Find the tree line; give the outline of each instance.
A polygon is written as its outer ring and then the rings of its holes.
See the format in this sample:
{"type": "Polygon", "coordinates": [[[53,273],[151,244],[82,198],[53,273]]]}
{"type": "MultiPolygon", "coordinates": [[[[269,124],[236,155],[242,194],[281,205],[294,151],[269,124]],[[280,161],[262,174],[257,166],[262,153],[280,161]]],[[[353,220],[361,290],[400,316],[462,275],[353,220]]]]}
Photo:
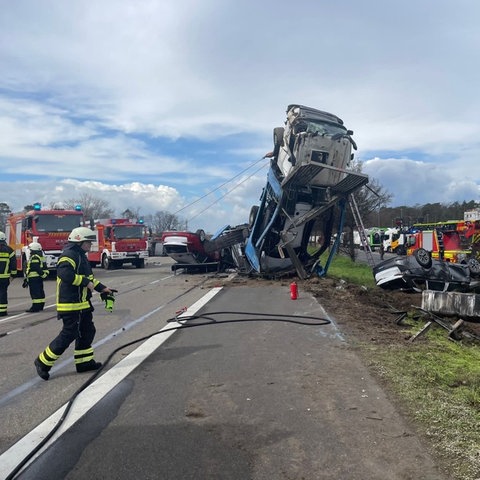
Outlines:
{"type": "Polygon", "coordinates": [[[368,226],[391,227],[401,224],[405,226],[410,226],[416,223],[434,223],[451,220],[463,220],[465,211],[473,210],[480,207],[479,203],[473,200],[460,202],[456,201],[451,203],[429,203],[422,205],[409,206],[387,207],[380,208],[377,212],[372,212],[368,217],[368,226]]]}

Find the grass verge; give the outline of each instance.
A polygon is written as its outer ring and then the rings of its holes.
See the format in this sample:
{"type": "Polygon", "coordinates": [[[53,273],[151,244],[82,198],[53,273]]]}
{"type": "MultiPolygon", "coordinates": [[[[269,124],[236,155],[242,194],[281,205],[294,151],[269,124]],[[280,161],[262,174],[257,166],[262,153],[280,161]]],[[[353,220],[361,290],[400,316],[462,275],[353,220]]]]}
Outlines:
{"type": "MultiPolygon", "coordinates": [[[[360,344],[362,354],[376,373],[388,384],[415,422],[420,432],[428,438],[436,454],[445,460],[452,478],[460,480],[480,480],[480,349],[478,345],[461,342],[453,342],[447,338],[444,330],[433,328],[423,335],[421,341],[382,345],[360,344]]],[[[370,267],[360,263],[354,263],[348,257],[336,256],[329,268],[328,275],[348,282],[376,288],[370,267]]],[[[408,318],[405,327],[411,336],[421,327],[413,318],[408,318]]]]}

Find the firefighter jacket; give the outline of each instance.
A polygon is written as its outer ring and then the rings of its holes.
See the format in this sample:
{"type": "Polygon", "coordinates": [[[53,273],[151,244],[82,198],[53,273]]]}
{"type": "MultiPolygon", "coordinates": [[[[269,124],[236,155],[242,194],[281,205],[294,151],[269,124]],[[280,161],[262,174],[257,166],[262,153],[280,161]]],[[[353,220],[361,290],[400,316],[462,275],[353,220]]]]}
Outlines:
{"type": "Polygon", "coordinates": [[[0,244],[0,279],[6,279],[12,277],[14,277],[17,273],[16,258],[14,250],[2,241],[0,244]]]}
{"type": "Polygon", "coordinates": [[[63,250],[57,264],[57,298],[56,300],[58,313],[65,313],[84,310],[93,310],[90,300],[92,295],[90,290],[87,287],[88,283],[92,282],[96,291],[100,292],[107,287],[94,278],[90,264],[85,253],[77,243],[68,243],[63,250]]]}
{"type": "Polygon", "coordinates": [[[44,257],[38,254],[32,254],[27,264],[26,271],[26,278],[29,279],[36,278],[40,277],[40,278],[44,279],[48,277],[49,273],[44,257]]]}

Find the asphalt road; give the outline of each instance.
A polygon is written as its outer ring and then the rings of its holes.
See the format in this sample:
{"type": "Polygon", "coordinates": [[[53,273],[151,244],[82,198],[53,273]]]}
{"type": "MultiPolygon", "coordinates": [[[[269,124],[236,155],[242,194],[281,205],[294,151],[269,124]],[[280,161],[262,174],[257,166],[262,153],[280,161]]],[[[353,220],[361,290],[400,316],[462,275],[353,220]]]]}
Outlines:
{"type": "MultiPolygon", "coordinates": [[[[55,439],[16,479],[81,479],[104,478],[127,479],[366,479],[443,479],[412,428],[404,420],[346,342],[335,324],[313,327],[273,321],[262,321],[203,326],[157,335],[118,354],[102,376],[78,398],[55,439]]],[[[120,345],[161,329],[185,305],[188,313],[233,312],[215,318],[235,320],[252,317],[248,314],[267,313],[327,317],[318,301],[302,292],[296,302],[289,299],[288,285],[279,284],[214,288],[203,286],[204,275],[170,275],[168,260],[161,258],[162,265],[150,263],[144,270],[97,271],[103,282],[120,290],[113,315],[97,307],[97,360],[102,360],[120,345]]],[[[66,353],[65,364],[53,371],[51,380],[44,382],[34,375],[32,360],[59,328],[55,318],[20,315],[10,323],[0,323],[3,332],[0,371],[2,381],[0,393],[0,478],[5,478],[55,423],[55,414],[88,377],[74,373],[72,357],[66,353]]],[[[12,311],[24,309],[19,289],[12,287],[12,311]]],[[[53,295],[53,281],[48,290],[53,295]]]]}

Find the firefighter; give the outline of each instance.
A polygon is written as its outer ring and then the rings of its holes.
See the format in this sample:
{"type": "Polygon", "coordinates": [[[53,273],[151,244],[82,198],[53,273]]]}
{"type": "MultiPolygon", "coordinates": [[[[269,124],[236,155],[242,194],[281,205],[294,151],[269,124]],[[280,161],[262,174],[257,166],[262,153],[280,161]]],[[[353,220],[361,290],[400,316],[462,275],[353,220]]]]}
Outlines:
{"type": "Polygon", "coordinates": [[[25,312],[37,312],[44,309],[45,301],[44,283],[43,280],[48,277],[49,273],[43,254],[42,247],[39,243],[35,242],[29,243],[30,257],[27,264],[25,278],[23,286],[28,286],[33,305],[25,312]]]}
{"type": "Polygon", "coordinates": [[[0,232],[0,316],[7,316],[7,312],[8,300],[7,291],[10,283],[17,274],[15,253],[11,247],[6,244],[6,236],[4,232],[0,232]]]}
{"type": "Polygon", "coordinates": [[[96,239],[95,232],[85,227],[79,227],[72,230],[68,238],[68,242],[60,255],[57,265],[57,317],[63,321],[63,328],[59,334],[34,361],[38,375],[45,380],[49,380],[49,371],[56,361],[74,340],[75,341],[74,362],[78,373],[100,369],[102,363],[94,361],[94,353],[92,345],[96,330],[93,321],[93,308],[91,300],[93,290],[102,293],[109,293],[113,295],[113,291],[94,278],[86,253],[90,250],[92,241],[96,239]]]}

